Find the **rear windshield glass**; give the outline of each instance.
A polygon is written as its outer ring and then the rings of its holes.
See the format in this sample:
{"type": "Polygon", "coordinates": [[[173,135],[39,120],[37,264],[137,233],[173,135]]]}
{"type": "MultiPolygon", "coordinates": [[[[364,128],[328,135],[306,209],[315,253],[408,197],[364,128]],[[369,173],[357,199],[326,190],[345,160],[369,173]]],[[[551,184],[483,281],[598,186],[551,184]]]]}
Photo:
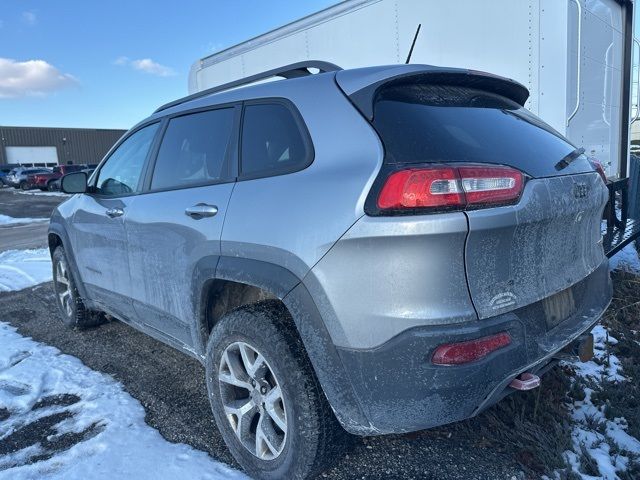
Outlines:
{"type": "Polygon", "coordinates": [[[569,164],[557,164],[576,149],[550,127],[518,104],[504,97],[467,87],[418,84],[389,86],[381,90],[376,97],[373,123],[385,146],[385,162],[404,164],[440,162],[446,163],[457,162],[504,164],[512,166],[535,177],[569,174],[593,170],[585,155],[581,155],[569,164]]]}

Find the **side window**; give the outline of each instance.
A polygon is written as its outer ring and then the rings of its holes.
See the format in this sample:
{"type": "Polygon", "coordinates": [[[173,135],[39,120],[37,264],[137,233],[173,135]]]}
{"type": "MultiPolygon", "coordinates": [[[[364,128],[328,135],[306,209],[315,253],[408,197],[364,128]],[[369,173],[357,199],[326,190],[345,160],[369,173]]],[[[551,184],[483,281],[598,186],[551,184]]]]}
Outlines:
{"type": "Polygon", "coordinates": [[[227,153],[234,120],[234,108],[224,108],[176,117],[170,120],[162,141],[158,154],[151,183],[151,189],[177,188],[190,185],[201,184],[228,178],[227,153]]]}
{"type": "Polygon", "coordinates": [[[304,168],[309,162],[310,153],[307,148],[297,123],[291,111],[282,104],[256,104],[246,106],[244,111],[242,133],[241,174],[245,176],[266,176],[304,168]]]}
{"type": "Polygon", "coordinates": [[[155,123],[139,130],[126,139],[109,157],[99,171],[95,186],[95,193],[108,196],[115,196],[129,194],[137,191],[143,171],[144,164],[159,124],[155,123]]]}

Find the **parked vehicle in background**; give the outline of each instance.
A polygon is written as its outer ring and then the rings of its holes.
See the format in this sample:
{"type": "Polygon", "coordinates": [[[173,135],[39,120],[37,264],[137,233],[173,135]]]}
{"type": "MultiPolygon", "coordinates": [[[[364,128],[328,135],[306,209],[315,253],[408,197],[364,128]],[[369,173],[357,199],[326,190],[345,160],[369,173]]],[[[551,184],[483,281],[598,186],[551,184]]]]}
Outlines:
{"type": "MultiPolygon", "coordinates": [[[[60,191],[60,185],[63,177],[58,178],[50,182],[48,188],[49,191],[60,191]]],[[[87,168],[79,171],[86,173],[88,179],[91,176],[95,170],[95,167],[98,165],[94,165],[90,167],[92,168],[87,168]]]]}
{"type": "Polygon", "coordinates": [[[218,427],[232,455],[254,479],[296,479],[316,476],[340,455],[345,434],[370,435],[411,432],[471,417],[513,392],[537,387],[543,374],[580,346],[589,351],[590,330],[610,303],[612,287],[599,227],[608,194],[602,171],[565,138],[523,107],[530,92],[515,81],[476,71],[420,65],[400,65],[344,70],[320,61],[278,68],[248,81],[289,78],[246,87],[239,81],[167,104],[130,130],[111,150],[89,181],[84,171],[63,176],[62,191],[78,194],[57,207],[50,220],[48,241],[53,263],[55,293],[62,320],[71,328],[96,325],[103,311],[200,360],[205,366],[209,398],[218,427]]]}
{"type": "Polygon", "coordinates": [[[14,186],[14,182],[17,174],[23,170],[24,170],[28,167],[24,167],[20,166],[19,167],[15,167],[11,169],[3,179],[3,182],[8,186],[14,186]]]}
{"type": "Polygon", "coordinates": [[[21,167],[13,170],[10,174],[5,177],[9,185],[17,189],[28,190],[32,188],[28,182],[28,178],[30,175],[39,174],[50,173],[52,170],[45,168],[29,168],[21,167]]]}
{"type": "Polygon", "coordinates": [[[43,191],[52,190],[51,185],[54,181],[69,173],[83,170],[88,168],[88,166],[83,164],[74,164],[70,165],[60,165],[53,168],[53,170],[48,172],[29,175],[27,179],[28,188],[38,188],[43,191]]]}
{"type": "Polygon", "coordinates": [[[0,186],[8,186],[8,183],[5,182],[5,178],[13,169],[13,167],[9,166],[1,166],[0,169],[0,186]]]}

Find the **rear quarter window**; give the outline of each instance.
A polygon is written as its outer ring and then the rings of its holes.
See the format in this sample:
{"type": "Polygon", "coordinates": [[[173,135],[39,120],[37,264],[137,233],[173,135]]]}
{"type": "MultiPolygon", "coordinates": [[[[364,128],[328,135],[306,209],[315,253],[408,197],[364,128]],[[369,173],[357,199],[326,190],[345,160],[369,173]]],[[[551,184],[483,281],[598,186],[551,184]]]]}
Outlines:
{"type": "Polygon", "coordinates": [[[242,131],[240,173],[243,179],[270,176],[294,172],[305,168],[312,162],[313,154],[310,139],[302,121],[298,114],[290,106],[283,103],[257,103],[244,106],[242,131]]]}

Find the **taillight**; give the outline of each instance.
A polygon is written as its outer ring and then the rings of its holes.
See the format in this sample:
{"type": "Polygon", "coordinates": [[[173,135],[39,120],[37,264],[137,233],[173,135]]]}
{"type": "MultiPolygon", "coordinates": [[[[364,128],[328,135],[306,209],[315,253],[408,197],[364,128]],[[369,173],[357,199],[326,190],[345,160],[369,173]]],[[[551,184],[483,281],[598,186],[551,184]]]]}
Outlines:
{"type": "Polygon", "coordinates": [[[524,184],[524,177],[521,172],[510,167],[486,165],[470,165],[454,166],[443,165],[430,167],[405,169],[392,173],[387,179],[378,196],[377,207],[382,210],[439,209],[463,209],[469,207],[504,205],[516,203],[521,195],[524,184]]]}
{"type": "Polygon", "coordinates": [[[452,168],[444,167],[429,169],[411,169],[399,171],[391,174],[383,186],[378,199],[378,207],[382,209],[393,209],[456,206],[464,206],[464,196],[461,188],[457,171],[452,168]]]}
{"type": "Polygon", "coordinates": [[[590,163],[601,177],[605,184],[607,183],[607,179],[605,171],[603,165],[598,161],[594,159],[590,159],[590,163]]]}
{"type": "Polygon", "coordinates": [[[468,341],[456,343],[446,344],[439,346],[434,353],[431,360],[434,365],[459,365],[480,360],[495,351],[506,347],[511,344],[511,336],[506,332],[502,332],[497,334],[468,341]]]}

